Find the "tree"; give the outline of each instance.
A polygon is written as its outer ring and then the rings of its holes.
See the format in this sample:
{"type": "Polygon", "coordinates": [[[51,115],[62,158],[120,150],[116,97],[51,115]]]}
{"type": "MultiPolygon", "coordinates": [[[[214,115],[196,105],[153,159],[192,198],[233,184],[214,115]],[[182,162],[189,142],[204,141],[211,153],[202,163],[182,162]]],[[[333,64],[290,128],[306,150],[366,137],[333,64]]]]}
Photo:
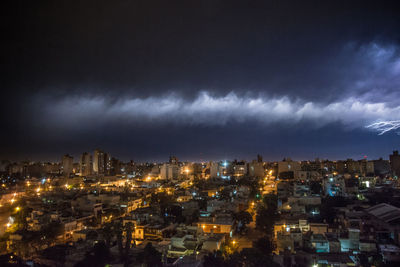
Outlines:
{"type": "Polygon", "coordinates": [[[272,234],[273,226],[275,222],[278,217],[277,208],[277,196],[273,194],[267,194],[263,199],[263,204],[259,206],[257,213],[256,220],[256,227],[267,234],[270,235],[272,234]]]}
{"type": "Polygon", "coordinates": [[[106,246],[109,247],[111,246],[111,240],[113,236],[113,231],[112,224],[110,223],[106,223],[108,224],[105,224],[101,231],[102,234],[105,241],[106,246]]]}
{"type": "Polygon", "coordinates": [[[116,234],[117,238],[117,242],[119,254],[121,259],[122,259],[124,255],[123,253],[122,236],[122,226],[121,222],[117,222],[114,227],[115,227],[116,234]]]}
{"type": "Polygon", "coordinates": [[[141,260],[145,265],[150,267],[151,266],[153,267],[162,266],[161,255],[161,253],[159,252],[153,247],[151,242],[149,242],[145,247],[143,252],[139,255],[139,260],[141,260]]]}
{"type": "Polygon", "coordinates": [[[259,251],[261,253],[271,259],[273,251],[275,250],[275,246],[271,239],[267,237],[263,237],[253,242],[253,247],[259,251]]]}
{"type": "Polygon", "coordinates": [[[246,225],[253,221],[252,217],[250,213],[246,211],[241,211],[239,212],[234,214],[234,218],[238,223],[238,229],[241,233],[246,229],[246,225]]]}
{"type": "Polygon", "coordinates": [[[130,222],[128,222],[125,226],[126,232],[126,236],[125,251],[125,255],[128,256],[131,245],[132,238],[133,224],[130,222]]]}
{"type": "Polygon", "coordinates": [[[229,266],[226,264],[221,252],[219,251],[217,251],[213,253],[210,252],[208,255],[204,256],[203,262],[203,266],[206,267],[218,267],[229,266]]]}
{"type": "Polygon", "coordinates": [[[93,266],[96,267],[105,266],[107,262],[111,260],[111,256],[110,251],[108,247],[103,241],[96,243],[91,251],[87,253],[84,259],[76,264],[75,267],[93,266]]]}

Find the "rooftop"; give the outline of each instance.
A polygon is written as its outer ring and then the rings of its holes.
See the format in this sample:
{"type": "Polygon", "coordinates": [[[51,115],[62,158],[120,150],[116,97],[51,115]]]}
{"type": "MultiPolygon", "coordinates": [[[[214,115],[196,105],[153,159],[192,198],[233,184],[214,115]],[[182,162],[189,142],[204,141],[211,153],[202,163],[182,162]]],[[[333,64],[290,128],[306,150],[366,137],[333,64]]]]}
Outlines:
{"type": "Polygon", "coordinates": [[[386,223],[390,223],[395,220],[400,218],[400,209],[391,205],[385,203],[381,203],[381,204],[376,205],[368,209],[367,210],[368,213],[376,217],[381,220],[385,221],[386,223]]]}

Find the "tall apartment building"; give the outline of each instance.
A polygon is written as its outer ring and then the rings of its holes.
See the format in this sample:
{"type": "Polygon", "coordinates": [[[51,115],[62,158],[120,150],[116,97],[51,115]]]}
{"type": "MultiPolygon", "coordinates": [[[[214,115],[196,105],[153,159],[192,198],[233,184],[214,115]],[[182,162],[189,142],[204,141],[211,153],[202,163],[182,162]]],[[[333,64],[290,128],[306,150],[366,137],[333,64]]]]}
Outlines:
{"type": "Polygon", "coordinates": [[[73,171],[73,157],[67,154],[68,155],[64,155],[62,161],[63,175],[65,176],[69,176],[73,171]]]}
{"type": "Polygon", "coordinates": [[[97,148],[94,152],[93,161],[93,174],[100,175],[110,175],[111,173],[112,166],[111,165],[111,158],[109,154],[102,151],[98,149],[97,148]]]}
{"type": "Polygon", "coordinates": [[[93,157],[93,173],[96,174],[104,174],[104,165],[105,167],[104,160],[104,152],[100,150],[96,149],[94,152],[93,157]]]}
{"type": "Polygon", "coordinates": [[[85,152],[81,155],[80,164],[80,175],[83,176],[87,176],[92,174],[92,157],[89,153],[85,152]]]}

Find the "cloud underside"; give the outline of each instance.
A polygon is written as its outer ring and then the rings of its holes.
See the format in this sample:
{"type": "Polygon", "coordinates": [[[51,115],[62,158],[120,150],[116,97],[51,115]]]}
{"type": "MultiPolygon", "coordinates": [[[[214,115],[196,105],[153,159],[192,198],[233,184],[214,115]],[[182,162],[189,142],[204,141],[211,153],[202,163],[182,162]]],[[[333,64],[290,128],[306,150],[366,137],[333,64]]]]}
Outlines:
{"type": "Polygon", "coordinates": [[[47,106],[46,114],[51,114],[55,124],[71,127],[86,127],[94,124],[116,122],[147,124],[153,123],[166,124],[211,126],[216,125],[224,125],[231,122],[238,123],[253,121],[265,125],[276,123],[298,124],[307,121],[316,127],[320,127],[332,123],[340,123],[349,128],[363,128],[367,125],[369,129],[374,130],[381,134],[400,127],[400,106],[395,106],[385,102],[370,102],[352,98],[331,103],[322,103],[306,101],[299,99],[293,100],[286,96],[278,98],[240,96],[232,92],[224,96],[214,96],[204,90],[196,98],[189,100],[176,95],[142,98],[130,98],[111,102],[106,98],[97,96],[93,98],[83,97],[64,98],[58,102],[52,101],[53,105],[47,106]]]}
{"type": "Polygon", "coordinates": [[[99,91],[89,87],[80,91],[72,90],[61,97],[53,95],[49,92],[40,92],[26,107],[27,112],[33,115],[32,121],[40,120],[50,128],[87,130],[109,125],[141,125],[160,126],[171,124],[183,126],[221,126],[231,123],[245,123],[251,121],[263,125],[280,124],[293,125],[299,127],[321,127],[331,124],[340,124],[349,129],[361,129],[375,131],[380,134],[398,130],[400,126],[400,106],[397,101],[400,97],[400,52],[397,46],[372,43],[360,46],[348,42],[340,51],[338,63],[321,64],[335,73],[344,68],[334,79],[327,79],[333,83],[320,88],[310,87],[300,82],[296,85],[292,84],[290,91],[284,90],[277,91],[271,86],[247,89],[234,87],[230,90],[212,87],[201,90],[192,87],[187,90],[192,93],[189,97],[180,91],[166,87],[164,92],[154,92],[149,89],[149,94],[143,94],[146,89],[106,90],[99,91]],[[142,94],[134,94],[140,90],[142,94]]]}

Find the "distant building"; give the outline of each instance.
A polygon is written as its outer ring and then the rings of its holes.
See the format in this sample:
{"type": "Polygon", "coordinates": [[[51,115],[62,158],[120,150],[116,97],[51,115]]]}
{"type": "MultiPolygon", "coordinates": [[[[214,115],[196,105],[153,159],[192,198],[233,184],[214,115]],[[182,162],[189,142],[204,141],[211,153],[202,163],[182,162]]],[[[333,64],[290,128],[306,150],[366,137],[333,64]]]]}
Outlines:
{"type": "Polygon", "coordinates": [[[73,174],[73,157],[67,154],[63,156],[62,163],[63,172],[64,176],[69,176],[72,172],[73,174]]]}
{"type": "Polygon", "coordinates": [[[176,156],[170,156],[169,161],[170,164],[178,164],[178,160],[176,156]]]}
{"type": "Polygon", "coordinates": [[[390,173],[391,167],[390,163],[388,160],[384,160],[381,158],[377,160],[375,160],[373,161],[374,165],[374,171],[376,175],[384,175],[390,173]]]}
{"type": "Polygon", "coordinates": [[[279,177],[282,178],[294,178],[297,174],[297,172],[301,170],[301,165],[299,162],[295,161],[293,161],[289,158],[277,163],[278,164],[278,169],[279,177]]]}
{"type": "Polygon", "coordinates": [[[356,161],[352,159],[348,159],[344,161],[337,161],[336,164],[336,170],[341,174],[349,173],[350,174],[360,174],[365,176],[368,175],[373,175],[374,173],[374,161],[368,161],[365,159],[360,160],[356,161]]]}
{"type": "Polygon", "coordinates": [[[96,174],[104,174],[105,165],[104,158],[104,152],[100,150],[96,149],[94,152],[93,159],[93,173],[96,174]]]}
{"type": "Polygon", "coordinates": [[[368,161],[365,159],[359,161],[360,167],[360,173],[365,176],[368,175],[373,175],[374,173],[374,162],[372,161],[368,161]]]}
{"type": "Polygon", "coordinates": [[[398,151],[393,151],[393,153],[394,154],[390,155],[390,161],[391,169],[394,175],[399,176],[400,176],[400,156],[398,151]]]}
{"type": "Polygon", "coordinates": [[[83,176],[87,176],[92,174],[92,157],[89,153],[85,152],[81,155],[80,164],[80,175],[83,176]]]}
{"type": "Polygon", "coordinates": [[[166,163],[162,165],[160,169],[160,178],[165,180],[176,179],[178,178],[179,172],[179,166],[175,164],[166,163]]]}
{"type": "Polygon", "coordinates": [[[110,155],[98,149],[94,151],[93,162],[93,173],[97,175],[110,175],[112,172],[112,163],[110,155]]]}
{"type": "Polygon", "coordinates": [[[263,177],[265,176],[265,170],[262,161],[252,161],[252,162],[247,165],[249,165],[248,170],[249,176],[262,178],[263,177]]]}
{"type": "Polygon", "coordinates": [[[231,166],[231,165],[228,161],[225,161],[221,162],[210,162],[210,177],[213,178],[223,178],[225,179],[230,178],[230,173],[229,169],[231,166]]]}
{"type": "Polygon", "coordinates": [[[235,162],[233,165],[233,175],[236,177],[241,177],[247,174],[247,164],[243,161],[239,161],[241,162],[235,162]]]}

